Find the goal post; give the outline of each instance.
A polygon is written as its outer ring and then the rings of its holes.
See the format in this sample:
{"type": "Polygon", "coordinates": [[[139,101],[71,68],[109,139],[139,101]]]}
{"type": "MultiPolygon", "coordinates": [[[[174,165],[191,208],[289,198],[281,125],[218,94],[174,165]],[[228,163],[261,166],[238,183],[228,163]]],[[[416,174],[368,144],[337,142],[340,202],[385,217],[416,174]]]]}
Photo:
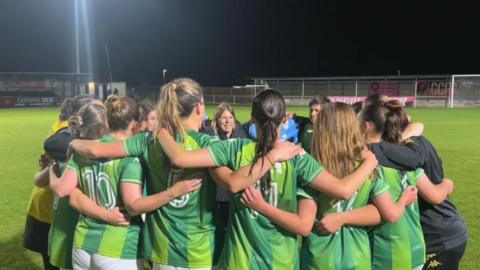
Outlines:
{"type": "Polygon", "coordinates": [[[480,106],[480,74],[460,74],[458,75],[452,75],[451,82],[451,88],[448,105],[449,108],[471,106],[480,106]]]}

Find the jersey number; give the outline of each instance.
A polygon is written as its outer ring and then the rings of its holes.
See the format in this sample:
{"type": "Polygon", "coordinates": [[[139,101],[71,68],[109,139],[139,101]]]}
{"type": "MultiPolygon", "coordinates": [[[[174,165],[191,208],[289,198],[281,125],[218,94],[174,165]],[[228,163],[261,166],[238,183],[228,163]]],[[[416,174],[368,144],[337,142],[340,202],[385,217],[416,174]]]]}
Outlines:
{"type": "MultiPolygon", "coordinates": [[[[265,200],[270,204],[275,207],[277,207],[278,199],[278,184],[275,182],[270,183],[270,187],[268,188],[267,192],[262,192],[259,182],[253,185],[256,190],[260,190],[262,193],[262,196],[266,196],[265,200]]],[[[259,214],[257,211],[253,210],[252,209],[250,214],[253,219],[257,218],[259,214]]]]}
{"type": "Polygon", "coordinates": [[[84,179],[86,180],[87,186],[87,191],[91,199],[97,204],[105,208],[110,209],[114,208],[116,204],[116,196],[110,182],[109,177],[105,172],[101,172],[95,177],[93,170],[86,170],[83,175],[84,179]]]}

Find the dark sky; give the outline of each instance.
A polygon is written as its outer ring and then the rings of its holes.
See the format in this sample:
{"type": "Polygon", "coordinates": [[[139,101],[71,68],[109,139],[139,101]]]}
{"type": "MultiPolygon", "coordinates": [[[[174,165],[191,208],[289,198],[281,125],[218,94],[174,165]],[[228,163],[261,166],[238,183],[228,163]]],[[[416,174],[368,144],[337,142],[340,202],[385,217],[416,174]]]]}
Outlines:
{"type": "MultiPolygon", "coordinates": [[[[82,72],[93,72],[98,80],[108,81],[108,69],[104,44],[108,44],[111,57],[113,80],[134,83],[158,83],[162,81],[161,70],[167,68],[167,79],[187,75],[206,85],[224,85],[245,84],[251,76],[308,76],[397,74],[398,69],[404,74],[480,73],[480,48],[478,40],[478,16],[475,8],[456,1],[443,4],[439,1],[342,1],[210,0],[86,0],[87,11],[81,22],[88,22],[90,32],[91,58],[86,52],[86,35],[82,34],[82,72]],[[87,59],[92,59],[90,66],[87,59]]],[[[73,0],[0,0],[0,71],[75,72],[73,0]]]]}

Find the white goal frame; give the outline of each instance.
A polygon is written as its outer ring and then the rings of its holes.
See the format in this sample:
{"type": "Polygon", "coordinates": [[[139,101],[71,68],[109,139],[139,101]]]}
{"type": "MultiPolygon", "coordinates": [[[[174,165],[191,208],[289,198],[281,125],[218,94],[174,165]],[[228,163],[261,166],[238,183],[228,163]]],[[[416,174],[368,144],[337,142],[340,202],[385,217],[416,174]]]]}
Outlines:
{"type": "Polygon", "coordinates": [[[456,75],[452,75],[451,83],[450,100],[449,108],[454,108],[454,103],[455,85],[455,78],[468,77],[480,77],[480,74],[460,74],[456,75]]]}

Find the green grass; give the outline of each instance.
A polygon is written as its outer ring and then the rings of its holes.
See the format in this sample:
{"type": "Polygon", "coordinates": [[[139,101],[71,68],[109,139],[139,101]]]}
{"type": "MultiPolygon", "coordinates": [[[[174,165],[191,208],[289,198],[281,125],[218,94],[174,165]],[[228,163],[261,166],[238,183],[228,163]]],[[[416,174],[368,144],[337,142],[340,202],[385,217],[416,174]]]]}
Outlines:
{"type": "MultiPolygon", "coordinates": [[[[29,108],[25,109],[0,109],[0,159],[2,167],[0,171],[0,203],[2,207],[2,218],[0,222],[0,257],[2,261],[0,269],[41,269],[41,258],[34,253],[26,251],[22,246],[22,239],[26,210],[32,188],[32,176],[38,170],[37,159],[42,150],[42,144],[51,124],[57,118],[58,108],[29,108]]],[[[461,269],[476,269],[480,263],[480,259],[478,255],[480,235],[480,228],[477,224],[480,219],[480,179],[479,175],[480,165],[480,109],[467,108],[469,109],[410,109],[409,112],[414,120],[425,123],[425,134],[434,144],[443,159],[446,175],[454,180],[456,185],[453,194],[453,200],[468,224],[469,232],[469,240],[466,253],[463,259],[461,269]]],[[[249,107],[239,106],[236,109],[237,116],[242,122],[249,119],[249,107]]],[[[291,107],[289,111],[305,115],[308,113],[306,108],[291,107]]],[[[208,107],[207,112],[211,117],[214,107],[208,107]]]]}

